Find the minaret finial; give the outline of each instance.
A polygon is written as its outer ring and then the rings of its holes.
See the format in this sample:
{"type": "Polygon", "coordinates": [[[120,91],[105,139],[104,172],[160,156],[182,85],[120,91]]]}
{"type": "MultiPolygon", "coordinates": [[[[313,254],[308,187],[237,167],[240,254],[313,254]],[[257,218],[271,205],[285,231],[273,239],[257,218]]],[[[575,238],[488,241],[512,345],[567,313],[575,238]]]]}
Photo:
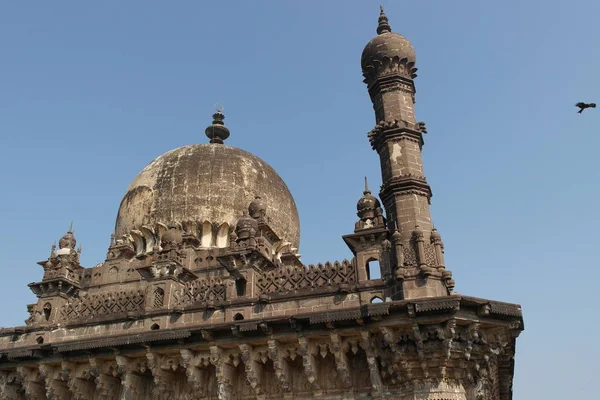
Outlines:
{"type": "Polygon", "coordinates": [[[380,14],[378,22],[377,32],[378,34],[382,34],[387,32],[391,32],[391,27],[389,24],[388,19],[384,11],[383,5],[380,5],[380,14]]]}
{"type": "Polygon", "coordinates": [[[206,128],[205,132],[206,136],[210,139],[210,143],[223,144],[224,140],[228,138],[230,134],[229,129],[224,125],[223,121],[225,117],[222,112],[225,108],[223,106],[217,103],[215,106],[216,113],[213,116],[213,121],[211,125],[206,128]]]}
{"type": "Polygon", "coordinates": [[[365,188],[363,193],[366,195],[366,194],[370,194],[371,193],[368,186],[368,181],[366,175],[365,177],[365,188]]]}
{"type": "Polygon", "coordinates": [[[73,233],[73,221],[71,221],[70,226],[68,231],[69,233],[73,233]]]}

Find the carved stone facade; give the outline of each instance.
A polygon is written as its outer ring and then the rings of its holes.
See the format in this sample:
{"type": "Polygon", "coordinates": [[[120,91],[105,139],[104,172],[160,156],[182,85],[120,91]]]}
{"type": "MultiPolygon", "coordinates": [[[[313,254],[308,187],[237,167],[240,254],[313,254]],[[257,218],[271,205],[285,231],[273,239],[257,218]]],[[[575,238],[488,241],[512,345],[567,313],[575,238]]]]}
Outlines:
{"type": "MultiPolygon", "coordinates": [[[[212,204],[219,210],[203,211],[217,218],[236,214],[236,220],[202,221],[201,217],[187,214],[165,221],[167,215],[180,215],[169,210],[161,188],[167,179],[161,175],[159,187],[144,186],[161,174],[174,173],[162,157],[145,169],[121,204],[117,237],[112,237],[105,262],[90,268],[81,266],[72,227],[47,259],[39,263],[44,269],[43,280],[29,285],[39,301],[27,307],[31,315],[24,326],[0,329],[0,398],[14,400],[119,400],[123,399],[190,400],[286,399],[511,400],[516,338],[523,329],[521,308],[517,305],[453,294],[454,281],[444,262],[444,244],[429,215],[431,191],[424,176],[420,153],[426,128],[413,117],[415,53],[407,39],[393,32],[382,10],[377,37],[368,44],[362,58],[363,71],[378,121],[368,138],[380,157],[383,180],[379,202],[366,185],[358,204],[354,232],[343,237],[355,257],[349,260],[304,266],[297,251],[298,232],[295,221],[278,221],[296,214],[293,198],[280,194],[292,208],[278,210],[265,183],[235,190],[256,190],[240,212],[238,201],[228,204],[216,194],[195,204],[212,204]],[[167,208],[138,216],[149,198],[167,208]]],[[[221,146],[230,133],[223,123],[223,115],[218,111],[206,132],[212,146],[221,146]]],[[[192,197],[205,195],[206,184],[174,188],[192,197]]],[[[197,146],[178,151],[192,162],[208,148],[197,146]]],[[[237,164],[229,170],[252,173],[237,164]]],[[[271,171],[269,177],[282,188],[271,171]]],[[[237,186],[235,175],[229,183],[237,186]]]]}

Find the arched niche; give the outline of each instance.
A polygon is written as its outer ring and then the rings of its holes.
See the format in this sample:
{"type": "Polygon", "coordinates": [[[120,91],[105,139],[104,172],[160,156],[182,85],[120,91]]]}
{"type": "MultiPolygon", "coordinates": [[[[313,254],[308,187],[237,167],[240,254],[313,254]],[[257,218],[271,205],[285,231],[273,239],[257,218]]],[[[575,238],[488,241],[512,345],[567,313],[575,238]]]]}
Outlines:
{"type": "Polygon", "coordinates": [[[229,225],[226,223],[222,223],[224,224],[221,224],[218,230],[216,240],[216,247],[219,248],[223,248],[227,247],[228,243],[229,231],[229,225]]]}
{"type": "Polygon", "coordinates": [[[213,241],[213,229],[212,225],[209,221],[205,221],[202,225],[201,246],[202,247],[209,248],[207,247],[212,247],[213,241]]]}

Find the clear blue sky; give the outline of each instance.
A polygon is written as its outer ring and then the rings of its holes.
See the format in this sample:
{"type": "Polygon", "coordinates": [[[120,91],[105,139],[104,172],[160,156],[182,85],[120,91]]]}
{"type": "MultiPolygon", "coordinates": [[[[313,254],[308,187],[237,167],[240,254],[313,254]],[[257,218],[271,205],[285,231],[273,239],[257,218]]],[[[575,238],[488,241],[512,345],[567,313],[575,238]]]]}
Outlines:
{"type": "MultiPolygon", "coordinates": [[[[2,271],[0,326],[19,325],[27,316],[25,305],[36,300],[26,285],[42,278],[42,268],[35,263],[48,257],[50,248],[74,219],[76,237],[83,247],[82,264],[90,267],[103,261],[121,198],[133,177],[153,158],[180,145],[206,142],[203,131],[210,122],[215,101],[225,104],[226,123],[233,133],[227,143],[253,152],[271,164],[287,182],[298,204],[302,229],[300,250],[306,263],[351,257],[340,236],[353,231],[356,201],[361,195],[363,176],[367,175],[376,189],[381,181],[377,155],[370,147],[365,133],[375,125],[372,108],[360,71],[361,48],[375,35],[378,1],[143,1],[1,2],[0,11],[0,168],[3,177],[0,204],[2,271]]],[[[428,127],[424,156],[426,175],[433,189],[432,213],[445,242],[447,266],[454,272],[459,293],[523,304],[526,330],[518,340],[515,399],[560,399],[588,395],[598,368],[598,260],[600,108],[577,114],[574,102],[600,100],[600,35],[597,29],[600,1],[496,1],[384,2],[393,29],[406,35],[415,46],[418,66],[416,114],[428,127]]]]}

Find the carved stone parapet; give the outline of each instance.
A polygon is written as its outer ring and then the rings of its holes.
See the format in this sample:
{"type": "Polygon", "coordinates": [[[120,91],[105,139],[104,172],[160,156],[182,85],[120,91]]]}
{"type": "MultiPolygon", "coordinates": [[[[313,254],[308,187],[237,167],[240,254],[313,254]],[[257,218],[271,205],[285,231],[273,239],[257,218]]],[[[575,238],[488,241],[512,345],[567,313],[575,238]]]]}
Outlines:
{"type": "Polygon", "coordinates": [[[281,267],[270,271],[266,271],[261,274],[257,280],[256,284],[259,293],[284,293],[299,290],[304,290],[308,291],[323,287],[329,287],[336,288],[343,284],[356,284],[357,280],[356,266],[350,261],[345,260],[341,262],[328,263],[315,265],[292,267],[281,267]]]}
{"type": "Polygon", "coordinates": [[[143,311],[145,304],[145,295],[144,291],[138,290],[131,291],[107,292],[93,294],[70,300],[60,308],[58,317],[59,321],[65,323],[85,320],[86,322],[98,316],[112,315],[119,314],[124,315],[128,312],[143,311]]]}
{"type": "Polygon", "coordinates": [[[178,289],[173,291],[172,307],[199,306],[206,306],[211,305],[215,306],[226,299],[226,291],[227,287],[226,282],[218,278],[213,278],[211,279],[198,279],[184,284],[178,289]]]}

